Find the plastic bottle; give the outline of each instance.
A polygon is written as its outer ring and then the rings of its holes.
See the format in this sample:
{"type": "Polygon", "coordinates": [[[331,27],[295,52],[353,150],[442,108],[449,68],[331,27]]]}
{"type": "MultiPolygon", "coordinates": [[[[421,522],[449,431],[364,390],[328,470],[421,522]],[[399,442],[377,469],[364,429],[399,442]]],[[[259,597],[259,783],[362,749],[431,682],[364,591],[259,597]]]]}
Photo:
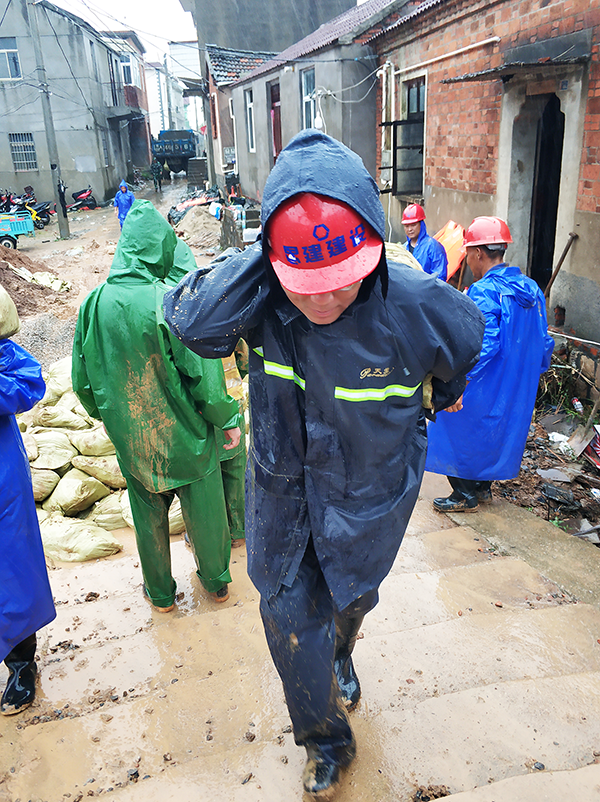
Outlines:
{"type": "Polygon", "coordinates": [[[582,404],[577,397],[573,397],[572,400],[572,404],[576,412],[577,412],[581,414],[585,411],[582,404]]]}

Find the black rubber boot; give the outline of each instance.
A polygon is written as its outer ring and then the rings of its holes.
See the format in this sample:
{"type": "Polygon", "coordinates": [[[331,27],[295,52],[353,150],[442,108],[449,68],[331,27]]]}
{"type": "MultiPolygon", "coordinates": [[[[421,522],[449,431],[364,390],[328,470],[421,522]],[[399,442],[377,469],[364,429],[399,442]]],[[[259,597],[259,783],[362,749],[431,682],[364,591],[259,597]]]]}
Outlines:
{"type": "Polygon", "coordinates": [[[35,697],[35,681],[37,670],[35,661],[36,637],[35,633],[16,645],[7,656],[4,661],[9,671],[9,677],[0,704],[0,712],[5,716],[17,714],[31,705],[35,697]]]}
{"type": "Polygon", "coordinates": [[[317,745],[307,747],[307,761],[303,774],[303,783],[304,791],[314,799],[323,800],[331,800],[338,789],[340,777],[340,769],[349,766],[356,754],[356,747],[354,739],[351,744],[342,749],[338,749],[335,761],[325,755],[317,745]]]}
{"type": "Polygon", "coordinates": [[[436,510],[440,512],[475,512],[478,508],[478,498],[476,494],[465,496],[454,491],[448,498],[434,498],[433,505],[436,510]]]}
{"type": "Polygon", "coordinates": [[[341,694],[343,704],[348,712],[352,711],[357,705],[361,695],[360,684],[354,668],[351,655],[355,645],[360,628],[365,617],[345,618],[335,615],[336,633],[336,645],[334,661],[334,670],[341,694]]]}
{"type": "Polygon", "coordinates": [[[491,487],[492,481],[481,481],[477,482],[476,493],[478,503],[491,503],[493,499],[492,494],[491,487]]]}

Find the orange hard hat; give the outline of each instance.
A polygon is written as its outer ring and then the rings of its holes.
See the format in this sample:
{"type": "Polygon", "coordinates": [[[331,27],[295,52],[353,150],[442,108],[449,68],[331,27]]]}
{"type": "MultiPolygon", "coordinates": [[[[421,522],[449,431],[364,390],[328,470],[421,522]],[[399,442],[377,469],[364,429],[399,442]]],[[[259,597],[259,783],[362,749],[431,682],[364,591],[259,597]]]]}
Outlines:
{"type": "Polygon", "coordinates": [[[401,220],[402,224],[409,224],[425,220],[425,212],[422,206],[418,204],[409,204],[404,210],[401,220]]]}
{"type": "Polygon", "coordinates": [[[350,285],[364,278],[376,268],[381,257],[383,243],[372,227],[349,205],[329,197],[311,193],[301,193],[282,203],[269,218],[266,231],[269,257],[274,270],[283,287],[294,293],[306,295],[331,292],[350,285]]]}
{"type": "Polygon", "coordinates": [[[475,218],[467,230],[465,236],[465,245],[469,247],[481,245],[508,244],[513,242],[508,225],[505,221],[497,217],[485,216],[475,218]]]}

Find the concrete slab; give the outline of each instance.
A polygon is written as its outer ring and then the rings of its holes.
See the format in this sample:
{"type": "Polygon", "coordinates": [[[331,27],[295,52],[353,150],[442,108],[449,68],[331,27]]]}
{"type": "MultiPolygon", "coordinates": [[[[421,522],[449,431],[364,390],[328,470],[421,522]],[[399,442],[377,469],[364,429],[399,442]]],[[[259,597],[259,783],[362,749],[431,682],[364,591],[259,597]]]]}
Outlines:
{"type": "Polygon", "coordinates": [[[483,506],[474,514],[454,513],[448,516],[459,526],[469,525],[505,553],[524,559],[535,569],[556,583],[568,593],[586,603],[600,604],[600,549],[588,542],[567,534],[558,528],[523,509],[501,500],[495,500],[493,504],[483,506]]]}

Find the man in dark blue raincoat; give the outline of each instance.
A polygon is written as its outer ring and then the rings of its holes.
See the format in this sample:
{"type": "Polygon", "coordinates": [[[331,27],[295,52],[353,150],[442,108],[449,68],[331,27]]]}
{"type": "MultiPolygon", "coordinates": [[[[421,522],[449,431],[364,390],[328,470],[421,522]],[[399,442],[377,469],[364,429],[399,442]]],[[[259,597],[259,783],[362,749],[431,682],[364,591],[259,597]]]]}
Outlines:
{"type": "Polygon", "coordinates": [[[313,129],[298,134],[280,154],[265,187],[262,207],[263,241],[209,269],[196,270],[165,295],[165,317],[173,332],[196,353],[213,358],[231,354],[240,336],[249,343],[251,433],[246,484],[246,529],[249,575],[261,594],[261,612],[271,653],[282,681],[297,743],[308,749],[303,788],[315,798],[329,796],[337,784],[341,768],[354,758],[355,742],[346,712],[357,704],[361,690],[350,657],[363,617],[378,601],[378,587],[390,570],[417,498],[424,467],[426,435],[422,382],[432,372],[434,409],[453,403],[464,389],[464,376],[478,358],[484,320],[473,303],[452,288],[411,267],[385,261],[384,218],[377,187],[359,157],[338,142],[313,129]]]}
{"type": "Polygon", "coordinates": [[[452,413],[442,412],[429,427],[429,443],[426,470],[447,475],[453,491],[449,497],[434,499],[434,507],[440,511],[476,511],[479,503],[491,500],[491,481],[517,477],[519,470],[533,411],[540,374],[549,368],[554,342],[548,334],[544,296],[535,282],[522,274],[519,268],[504,263],[504,252],[512,239],[507,224],[498,217],[481,217],[475,219],[466,233],[467,262],[475,278],[467,293],[485,315],[486,323],[483,345],[479,361],[470,372],[464,396],[452,413]]]}
{"type": "Polygon", "coordinates": [[[34,499],[28,460],[15,415],[29,409],[44,395],[45,387],[39,363],[26,351],[8,338],[18,331],[18,320],[14,306],[7,293],[0,286],[0,499],[0,642],[0,660],[4,660],[9,672],[9,678],[0,703],[0,713],[13,716],[26,708],[34,701],[36,668],[35,659],[36,631],[51,622],[56,615],[48,578],[34,499]]]}

